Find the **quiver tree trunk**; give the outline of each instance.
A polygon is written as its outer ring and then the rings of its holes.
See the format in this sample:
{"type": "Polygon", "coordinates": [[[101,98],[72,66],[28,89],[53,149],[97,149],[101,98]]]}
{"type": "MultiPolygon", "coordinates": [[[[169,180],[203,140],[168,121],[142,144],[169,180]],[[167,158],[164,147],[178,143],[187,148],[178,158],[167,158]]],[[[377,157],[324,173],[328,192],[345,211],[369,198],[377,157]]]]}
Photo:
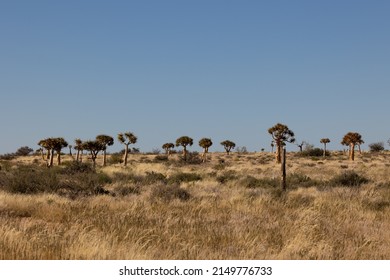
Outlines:
{"type": "Polygon", "coordinates": [[[51,148],[48,153],[49,157],[48,163],[47,165],[49,168],[53,166],[54,152],[53,148],[52,150],[51,148]]]}
{"type": "Polygon", "coordinates": [[[61,165],[61,152],[59,151],[57,151],[57,165],[61,165]]]}
{"type": "Polygon", "coordinates": [[[287,187],[286,178],[286,149],[284,148],[282,149],[281,162],[281,187],[283,191],[285,191],[287,187]]]}
{"type": "Polygon", "coordinates": [[[282,147],[281,143],[279,143],[277,144],[276,155],[276,159],[277,163],[281,163],[281,159],[282,147]]]}
{"type": "Polygon", "coordinates": [[[103,166],[106,166],[106,150],[103,150],[103,166]]]}
{"type": "Polygon", "coordinates": [[[127,166],[127,162],[128,152],[129,147],[128,149],[128,145],[125,145],[125,149],[124,160],[124,166],[127,166]]]}
{"type": "Polygon", "coordinates": [[[187,161],[187,153],[186,146],[184,146],[183,149],[183,155],[184,161],[187,161]]]}
{"type": "Polygon", "coordinates": [[[355,150],[355,146],[352,142],[350,145],[349,158],[350,160],[354,161],[355,153],[354,154],[355,150]]]}

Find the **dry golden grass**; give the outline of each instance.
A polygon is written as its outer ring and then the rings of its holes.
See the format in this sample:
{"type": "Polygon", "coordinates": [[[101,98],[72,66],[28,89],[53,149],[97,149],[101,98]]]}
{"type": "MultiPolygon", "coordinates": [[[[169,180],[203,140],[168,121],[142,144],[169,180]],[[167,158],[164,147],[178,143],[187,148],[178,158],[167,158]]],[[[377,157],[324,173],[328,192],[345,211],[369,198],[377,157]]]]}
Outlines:
{"type": "MultiPolygon", "coordinates": [[[[165,162],[156,162],[153,155],[131,155],[128,168],[116,165],[99,168],[98,172],[107,174],[114,179],[103,187],[112,192],[119,186],[131,186],[138,183],[114,180],[119,173],[142,176],[151,172],[160,173],[169,178],[181,172],[198,174],[203,179],[187,182],[162,184],[156,183],[141,185],[140,192],[126,195],[93,195],[70,199],[56,194],[42,193],[32,195],[14,194],[0,190],[0,259],[390,259],[390,154],[365,154],[358,156],[355,162],[348,162],[345,155],[334,155],[328,159],[299,157],[295,154],[288,154],[288,174],[311,177],[300,186],[294,185],[285,193],[280,192],[278,187],[263,185],[251,187],[246,176],[267,180],[278,179],[280,167],[274,163],[272,154],[268,153],[226,155],[214,153],[207,164],[184,165],[177,163],[175,159],[165,162]],[[347,187],[331,185],[329,180],[344,170],[353,170],[371,181],[359,187],[347,187]],[[171,185],[190,194],[189,200],[163,196],[172,190],[171,185]]],[[[34,158],[29,157],[10,162],[9,170],[21,164],[31,164],[34,158]]]]}

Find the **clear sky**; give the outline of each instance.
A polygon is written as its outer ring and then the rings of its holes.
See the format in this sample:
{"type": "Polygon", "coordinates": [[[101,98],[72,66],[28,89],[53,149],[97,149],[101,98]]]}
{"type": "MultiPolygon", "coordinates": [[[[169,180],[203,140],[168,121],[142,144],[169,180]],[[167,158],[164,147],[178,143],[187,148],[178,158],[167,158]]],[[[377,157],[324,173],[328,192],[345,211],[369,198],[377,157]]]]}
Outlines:
{"type": "MultiPolygon", "coordinates": [[[[88,1],[17,0],[0,2],[0,126],[1,130],[0,153],[14,152],[18,148],[26,145],[36,149],[38,140],[49,137],[63,137],[72,145],[75,138],[92,139],[99,134],[108,134],[116,138],[117,133],[131,131],[139,137],[136,146],[143,151],[150,151],[166,142],[174,142],[179,136],[188,135],[194,139],[192,150],[198,150],[198,140],[203,137],[211,137],[214,143],[209,151],[221,151],[220,141],[229,139],[251,151],[269,150],[271,138],[266,130],[280,121],[295,132],[298,141],[304,140],[321,148],[319,140],[326,137],[331,139],[329,149],[341,149],[340,140],[349,131],[359,132],[367,144],[390,139],[390,119],[390,1],[366,0],[293,1],[289,0],[262,1],[258,0],[190,0],[88,1]]],[[[117,151],[123,148],[117,143],[108,151],[117,151]]],[[[297,150],[296,145],[289,145],[288,150],[297,150]]]]}

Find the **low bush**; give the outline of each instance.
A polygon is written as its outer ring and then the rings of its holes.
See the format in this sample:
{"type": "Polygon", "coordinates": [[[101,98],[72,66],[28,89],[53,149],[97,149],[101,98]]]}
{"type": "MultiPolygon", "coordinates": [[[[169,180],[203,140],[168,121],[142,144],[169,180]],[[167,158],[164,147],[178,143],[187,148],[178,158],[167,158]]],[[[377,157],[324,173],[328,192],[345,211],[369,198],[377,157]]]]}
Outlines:
{"type": "Polygon", "coordinates": [[[170,184],[179,184],[182,182],[187,182],[198,181],[202,180],[202,176],[196,173],[184,173],[180,172],[174,174],[169,177],[167,182],[170,184]]]}
{"type": "Polygon", "coordinates": [[[134,194],[136,195],[140,194],[141,191],[141,187],[138,185],[120,185],[122,186],[115,187],[113,191],[114,195],[121,196],[126,196],[134,194]]]}
{"type": "Polygon", "coordinates": [[[178,199],[182,201],[186,201],[190,199],[191,196],[189,192],[178,185],[176,184],[172,184],[174,185],[157,185],[152,188],[151,194],[151,198],[154,199],[160,199],[164,201],[168,202],[174,199],[178,199]]]}
{"type": "Polygon", "coordinates": [[[358,174],[354,171],[347,171],[337,175],[330,180],[330,183],[333,185],[345,186],[350,187],[357,187],[361,185],[369,182],[369,180],[365,177],[358,174]]]}

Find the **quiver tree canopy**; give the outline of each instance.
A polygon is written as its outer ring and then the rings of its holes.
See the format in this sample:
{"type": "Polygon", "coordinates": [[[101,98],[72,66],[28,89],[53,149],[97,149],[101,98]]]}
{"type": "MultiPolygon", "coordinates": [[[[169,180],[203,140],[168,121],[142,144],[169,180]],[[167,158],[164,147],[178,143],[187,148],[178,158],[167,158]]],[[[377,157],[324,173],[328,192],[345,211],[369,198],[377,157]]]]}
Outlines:
{"type": "Polygon", "coordinates": [[[324,148],[323,157],[327,156],[326,155],[326,144],[329,143],[330,143],[330,139],[328,138],[323,138],[320,140],[321,141],[319,142],[324,144],[324,148]]]}
{"type": "Polygon", "coordinates": [[[162,145],[162,147],[165,151],[167,155],[170,155],[170,151],[176,146],[172,143],[166,143],[162,145]]]}
{"type": "Polygon", "coordinates": [[[43,139],[38,142],[38,145],[47,150],[47,159],[46,157],[47,162],[47,166],[49,167],[53,166],[53,163],[54,151],[57,152],[57,161],[59,166],[61,163],[61,152],[62,148],[68,147],[68,143],[61,137],[57,137],[55,138],[49,138],[43,139]]]}
{"type": "Polygon", "coordinates": [[[96,136],[96,141],[97,141],[102,144],[103,148],[104,147],[102,151],[103,151],[103,166],[106,166],[106,152],[107,146],[112,146],[114,144],[114,140],[113,137],[106,135],[100,135],[96,136]]]}
{"type": "Polygon", "coordinates": [[[353,161],[354,161],[354,154],[355,146],[363,144],[365,142],[362,140],[362,136],[359,133],[355,132],[348,132],[343,138],[341,142],[342,146],[343,145],[349,146],[349,159],[353,161]]]}
{"type": "Polygon", "coordinates": [[[211,145],[213,144],[211,139],[209,138],[202,138],[199,142],[199,146],[203,148],[204,149],[203,156],[203,161],[204,163],[207,159],[207,155],[209,147],[213,146],[211,145]]]}
{"type": "Polygon", "coordinates": [[[268,129],[268,133],[270,134],[273,139],[275,143],[277,148],[276,157],[276,161],[277,163],[281,163],[281,154],[282,146],[285,146],[286,142],[293,143],[295,142],[294,133],[293,131],[289,129],[286,125],[279,123],[276,124],[276,125],[268,129]]]}
{"type": "Polygon", "coordinates": [[[83,150],[86,150],[90,152],[92,161],[93,161],[93,165],[95,168],[96,164],[96,159],[99,152],[104,150],[105,149],[105,145],[100,142],[96,140],[92,141],[93,140],[91,140],[83,142],[82,146],[83,150]]]}
{"type": "Polygon", "coordinates": [[[129,149],[128,148],[130,144],[135,144],[137,141],[137,136],[136,136],[131,132],[128,132],[124,133],[120,133],[118,134],[118,138],[119,142],[125,145],[124,164],[125,167],[127,165],[127,161],[128,153],[129,149]]]}
{"type": "Polygon", "coordinates": [[[187,146],[192,146],[193,144],[193,139],[187,136],[181,136],[183,137],[179,137],[176,141],[176,146],[182,146],[183,148],[183,155],[185,162],[187,159],[187,146]]]}
{"type": "Polygon", "coordinates": [[[234,149],[236,145],[235,143],[229,140],[224,140],[226,141],[223,141],[220,143],[224,148],[227,154],[229,155],[229,154],[232,148],[233,149],[234,149]]]}

